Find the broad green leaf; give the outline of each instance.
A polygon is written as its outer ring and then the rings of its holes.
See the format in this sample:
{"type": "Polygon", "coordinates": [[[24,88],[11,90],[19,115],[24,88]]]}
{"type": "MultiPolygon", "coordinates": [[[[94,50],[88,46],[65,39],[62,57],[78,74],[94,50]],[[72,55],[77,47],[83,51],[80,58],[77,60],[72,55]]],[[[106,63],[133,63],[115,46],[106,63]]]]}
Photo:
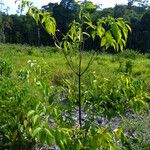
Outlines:
{"type": "Polygon", "coordinates": [[[119,27],[123,29],[125,27],[125,23],[122,18],[121,19],[117,19],[117,22],[116,22],[119,27]]]}
{"type": "Polygon", "coordinates": [[[44,23],[47,19],[45,16],[43,17],[41,22],[44,23]]]}
{"type": "Polygon", "coordinates": [[[50,34],[52,34],[52,22],[51,24],[50,20],[47,20],[45,23],[45,27],[46,31],[50,34]]]}
{"type": "Polygon", "coordinates": [[[128,34],[128,29],[125,25],[122,29],[125,40],[127,40],[128,34]]]}
{"type": "Polygon", "coordinates": [[[33,124],[35,125],[39,117],[39,115],[35,115],[33,118],[33,124]]]}
{"type": "Polygon", "coordinates": [[[107,49],[112,45],[116,43],[117,44],[112,36],[111,32],[109,31],[107,31],[106,34],[106,42],[105,46],[106,44],[106,49],[107,49]]]}
{"type": "Polygon", "coordinates": [[[101,43],[100,46],[103,47],[106,43],[107,42],[106,37],[104,37],[101,39],[101,43]]]}
{"type": "Polygon", "coordinates": [[[121,36],[122,38],[121,32],[118,26],[117,27],[117,23],[113,23],[111,26],[111,28],[112,34],[115,39],[115,40],[119,42],[121,40],[121,36]]]}
{"type": "Polygon", "coordinates": [[[91,36],[92,36],[93,41],[94,40],[96,35],[96,31],[93,31],[91,36]]]}
{"type": "Polygon", "coordinates": [[[124,48],[126,45],[126,41],[123,39],[121,39],[121,43],[122,41],[124,48]]]}
{"type": "Polygon", "coordinates": [[[35,21],[38,26],[39,20],[39,14],[40,13],[36,12],[32,15],[35,20],[35,21]]]}
{"type": "Polygon", "coordinates": [[[43,128],[40,127],[36,128],[33,132],[32,136],[33,138],[37,136],[42,129],[43,128]]]}
{"type": "Polygon", "coordinates": [[[105,46],[106,50],[112,45],[110,43],[106,43],[105,46]]]}
{"type": "Polygon", "coordinates": [[[86,22],[84,23],[88,25],[88,27],[92,27],[90,28],[95,29],[95,26],[91,23],[93,22],[86,22]]]}
{"type": "Polygon", "coordinates": [[[105,34],[105,30],[102,26],[98,26],[97,29],[97,33],[100,38],[105,34]]]}
{"type": "Polygon", "coordinates": [[[119,42],[120,50],[123,51],[123,48],[124,46],[121,39],[119,42]]]}
{"type": "Polygon", "coordinates": [[[27,115],[27,117],[28,117],[32,116],[35,112],[35,110],[30,110],[27,115]]]}
{"type": "Polygon", "coordinates": [[[118,53],[119,48],[119,44],[117,42],[115,46],[116,46],[116,49],[115,49],[118,53]]]}
{"type": "Polygon", "coordinates": [[[31,7],[30,9],[29,7],[28,12],[29,16],[32,16],[33,14],[31,7]]]}
{"type": "Polygon", "coordinates": [[[112,41],[111,45],[114,49],[115,51],[116,47],[116,43],[117,44],[115,40],[113,40],[113,43],[112,41]]]}
{"type": "Polygon", "coordinates": [[[44,145],[46,142],[47,137],[46,133],[45,128],[44,128],[40,130],[39,134],[39,138],[42,145],[44,145]]]}
{"type": "Polygon", "coordinates": [[[127,24],[126,25],[126,26],[130,32],[132,31],[130,26],[127,24]]]}
{"type": "Polygon", "coordinates": [[[46,137],[48,138],[46,138],[47,144],[51,145],[52,144],[53,136],[50,131],[50,130],[46,128],[44,129],[46,133],[46,137]]]}

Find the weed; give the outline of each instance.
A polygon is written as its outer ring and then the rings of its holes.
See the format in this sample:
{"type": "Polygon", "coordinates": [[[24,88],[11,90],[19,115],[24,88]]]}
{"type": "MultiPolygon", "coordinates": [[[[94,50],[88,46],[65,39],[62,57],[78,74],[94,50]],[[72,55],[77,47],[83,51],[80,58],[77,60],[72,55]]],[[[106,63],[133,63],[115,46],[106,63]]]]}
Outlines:
{"type": "Polygon", "coordinates": [[[10,61],[4,59],[0,59],[0,75],[2,76],[3,75],[9,77],[11,75],[12,71],[12,65],[10,61]]]}
{"type": "Polygon", "coordinates": [[[149,131],[150,127],[150,114],[148,113],[137,113],[135,114],[129,114],[126,119],[125,119],[123,123],[123,127],[126,132],[130,138],[130,142],[134,150],[135,149],[139,149],[148,150],[150,147],[150,129],[149,131]]]}

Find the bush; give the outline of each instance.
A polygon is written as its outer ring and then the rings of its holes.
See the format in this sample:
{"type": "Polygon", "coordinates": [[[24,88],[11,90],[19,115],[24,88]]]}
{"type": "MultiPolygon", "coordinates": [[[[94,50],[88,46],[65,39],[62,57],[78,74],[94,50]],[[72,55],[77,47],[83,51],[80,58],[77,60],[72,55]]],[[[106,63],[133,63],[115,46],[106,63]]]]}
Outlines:
{"type": "Polygon", "coordinates": [[[139,56],[139,52],[134,50],[126,49],[128,50],[126,50],[121,53],[117,54],[117,57],[120,58],[130,59],[134,60],[139,56]]]}
{"type": "Polygon", "coordinates": [[[11,75],[12,71],[12,65],[10,61],[8,60],[0,59],[0,75],[3,76],[1,75],[9,77],[11,75]]]}

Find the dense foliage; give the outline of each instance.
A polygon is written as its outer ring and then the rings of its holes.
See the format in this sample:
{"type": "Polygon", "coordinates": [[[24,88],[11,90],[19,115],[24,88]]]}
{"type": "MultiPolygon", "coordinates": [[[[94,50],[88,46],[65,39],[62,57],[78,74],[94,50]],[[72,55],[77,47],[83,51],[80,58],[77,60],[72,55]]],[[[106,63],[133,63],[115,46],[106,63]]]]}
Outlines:
{"type": "MultiPolygon", "coordinates": [[[[97,9],[97,6],[93,6],[93,8],[91,9],[86,9],[92,14],[92,18],[95,22],[98,18],[103,17],[111,16],[116,18],[121,17],[125,19],[131,23],[132,28],[132,32],[129,37],[128,39],[127,48],[134,49],[143,52],[149,52],[150,48],[150,36],[149,26],[150,22],[148,18],[150,18],[149,11],[149,5],[144,1],[145,2],[136,1],[141,4],[137,5],[139,6],[132,5],[136,2],[132,1],[132,3],[128,3],[128,5],[117,5],[113,8],[97,9]],[[146,5],[147,7],[144,6],[146,5]]],[[[0,40],[1,42],[12,43],[21,43],[25,44],[26,43],[32,45],[49,45],[53,46],[53,40],[43,29],[41,25],[41,24],[36,25],[32,18],[27,15],[8,15],[4,13],[3,12],[0,16],[1,16],[0,23],[0,33],[1,37],[0,40]]],[[[77,18],[79,12],[79,4],[78,4],[73,1],[71,1],[63,0],[60,4],[56,3],[50,3],[47,5],[42,7],[43,10],[48,10],[46,11],[52,12],[54,18],[56,19],[57,27],[62,33],[66,33],[68,30],[68,26],[70,22],[77,18]]],[[[86,48],[89,49],[96,49],[99,41],[97,40],[94,44],[94,46],[91,42],[91,40],[87,40],[86,44],[86,48]]],[[[86,1],[85,2],[80,4],[80,5],[84,5],[88,8],[92,2],[86,1]]],[[[62,38],[61,35],[60,38],[62,38]]]]}
{"type": "MultiPolygon", "coordinates": [[[[2,57],[0,60],[0,114],[1,112],[0,121],[0,149],[38,149],[43,146],[45,150],[47,148],[51,145],[56,145],[61,149],[95,149],[98,147],[105,149],[121,149],[125,147],[129,149],[140,148],[146,148],[150,145],[147,140],[149,136],[149,114],[144,111],[142,115],[138,115],[139,120],[131,115],[135,116],[138,114],[133,114],[131,108],[136,111],[140,109],[147,110],[148,105],[146,103],[149,99],[149,90],[150,86],[149,81],[149,60],[148,55],[142,55],[128,51],[114,56],[103,54],[98,55],[90,69],[87,73],[82,81],[82,91],[84,93],[85,104],[82,111],[83,115],[83,119],[82,121],[84,130],[81,130],[78,124],[78,120],[76,104],[77,90],[77,82],[75,77],[71,70],[68,73],[68,67],[63,59],[63,55],[56,50],[48,48],[47,52],[45,47],[42,50],[30,47],[19,45],[0,45],[0,53],[2,57]],[[121,114],[127,115],[125,124],[121,118],[121,114]],[[133,66],[126,65],[128,61],[132,61],[133,66]],[[141,119],[143,122],[144,128],[141,127],[141,119]],[[119,60],[123,60],[121,67],[120,65],[119,60]],[[127,136],[123,135],[123,130],[126,132],[127,136]],[[123,124],[123,129],[120,128],[121,124],[123,124]],[[108,67],[106,71],[106,66],[108,67]]],[[[85,57],[84,62],[86,62],[92,53],[85,53],[85,57]]]]}

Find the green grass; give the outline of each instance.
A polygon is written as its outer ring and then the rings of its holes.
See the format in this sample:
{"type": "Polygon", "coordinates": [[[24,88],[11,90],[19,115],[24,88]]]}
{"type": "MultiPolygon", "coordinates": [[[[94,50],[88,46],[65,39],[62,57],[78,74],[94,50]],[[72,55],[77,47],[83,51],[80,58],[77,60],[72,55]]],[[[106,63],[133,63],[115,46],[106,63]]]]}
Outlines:
{"type": "MultiPolygon", "coordinates": [[[[2,44],[0,46],[0,54],[2,59],[4,59],[8,60],[12,63],[13,67],[13,71],[14,73],[20,70],[21,69],[27,69],[28,67],[28,63],[26,63],[30,60],[36,60],[38,64],[47,70],[47,76],[49,76],[50,80],[53,81],[63,77],[72,76],[73,74],[69,67],[68,66],[65,59],[64,58],[62,53],[55,48],[47,47],[41,47],[37,48],[35,47],[31,47],[27,45],[2,44]]],[[[89,70],[91,72],[95,71],[97,75],[98,75],[100,79],[107,78],[111,78],[116,75],[120,73],[126,73],[126,62],[129,61],[132,63],[132,75],[136,78],[142,79],[146,81],[148,86],[150,85],[149,81],[150,73],[150,60],[148,56],[148,55],[139,54],[139,53],[128,50],[118,54],[113,55],[107,54],[98,54],[89,70]],[[120,63],[122,63],[121,67],[120,63]]],[[[85,66],[91,54],[87,52],[84,56],[83,66],[85,66]]]]}

